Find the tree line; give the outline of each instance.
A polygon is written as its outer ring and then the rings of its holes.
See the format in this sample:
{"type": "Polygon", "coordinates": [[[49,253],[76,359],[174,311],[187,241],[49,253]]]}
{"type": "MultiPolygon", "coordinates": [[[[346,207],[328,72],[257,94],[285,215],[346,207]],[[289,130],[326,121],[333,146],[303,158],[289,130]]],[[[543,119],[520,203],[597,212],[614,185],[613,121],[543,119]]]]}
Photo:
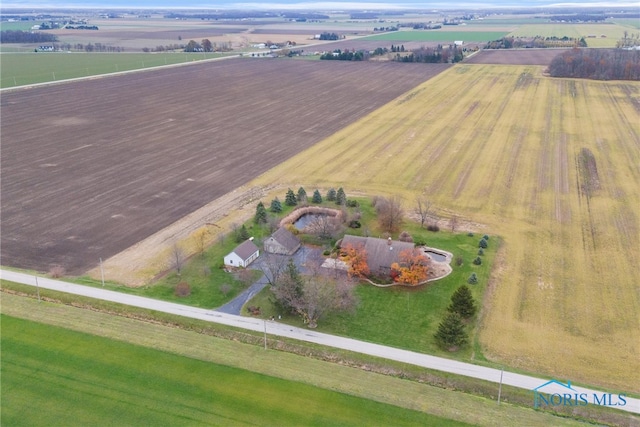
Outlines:
{"type": "Polygon", "coordinates": [[[488,42],[487,43],[484,48],[487,49],[500,49],[523,48],[539,48],[562,47],[588,47],[584,37],[578,39],[565,36],[561,37],[554,36],[550,37],[535,36],[533,37],[504,37],[500,39],[488,42]]]}
{"type": "Polygon", "coordinates": [[[442,45],[438,45],[436,48],[424,47],[410,51],[409,55],[404,55],[396,54],[393,60],[399,62],[439,63],[459,62],[463,59],[464,55],[463,49],[457,46],[451,46],[445,49],[442,45]]]}
{"type": "Polygon", "coordinates": [[[0,43],[52,43],[58,41],[58,37],[52,34],[37,32],[31,32],[19,30],[4,30],[0,32],[0,43]]]}
{"type": "Polygon", "coordinates": [[[552,77],[564,77],[585,78],[599,80],[640,80],[640,50],[611,49],[574,49],[560,54],[553,59],[547,70],[552,77]]]}

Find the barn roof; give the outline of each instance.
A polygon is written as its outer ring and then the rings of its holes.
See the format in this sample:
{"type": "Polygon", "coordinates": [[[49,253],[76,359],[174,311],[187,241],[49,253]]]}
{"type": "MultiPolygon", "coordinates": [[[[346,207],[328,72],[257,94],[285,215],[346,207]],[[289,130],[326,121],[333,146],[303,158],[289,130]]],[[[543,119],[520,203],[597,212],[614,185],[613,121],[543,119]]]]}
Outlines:
{"type": "Polygon", "coordinates": [[[294,251],[301,243],[299,239],[292,233],[284,227],[282,227],[272,234],[272,238],[275,240],[289,251],[294,251]]]}

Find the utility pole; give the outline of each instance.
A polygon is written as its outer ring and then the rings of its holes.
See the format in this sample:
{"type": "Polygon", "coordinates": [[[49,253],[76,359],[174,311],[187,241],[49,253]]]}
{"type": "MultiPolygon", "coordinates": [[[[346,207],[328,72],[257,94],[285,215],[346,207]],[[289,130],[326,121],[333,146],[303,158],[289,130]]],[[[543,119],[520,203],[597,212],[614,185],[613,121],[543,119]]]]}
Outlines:
{"type": "Polygon", "coordinates": [[[266,351],[267,347],[267,336],[266,332],[267,330],[266,323],[266,319],[263,320],[264,324],[264,348],[266,351]]]}
{"type": "Polygon", "coordinates": [[[40,302],[41,301],[40,296],[39,289],[38,278],[39,277],[35,276],[36,285],[37,289],[37,294],[38,302],[40,302]]]}
{"type": "Polygon", "coordinates": [[[503,375],[504,369],[503,367],[501,370],[500,382],[499,386],[498,399],[498,404],[500,404],[501,396],[501,391],[503,379],[503,375]]]}
{"type": "Polygon", "coordinates": [[[105,285],[104,278],[104,274],[103,267],[102,258],[100,258],[100,263],[101,277],[102,285],[103,289],[105,285]]]}

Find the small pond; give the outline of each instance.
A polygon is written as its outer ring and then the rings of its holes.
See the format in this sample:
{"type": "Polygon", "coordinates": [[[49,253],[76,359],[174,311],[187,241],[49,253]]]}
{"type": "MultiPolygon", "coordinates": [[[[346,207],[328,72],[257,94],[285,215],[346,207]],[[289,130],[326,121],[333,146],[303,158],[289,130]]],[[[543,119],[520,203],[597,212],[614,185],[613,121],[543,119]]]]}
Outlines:
{"type": "Polygon", "coordinates": [[[303,230],[303,229],[317,220],[322,217],[327,216],[323,214],[304,214],[296,220],[293,224],[295,228],[299,230],[303,230]]]}
{"type": "Polygon", "coordinates": [[[445,262],[447,259],[447,257],[443,254],[429,250],[425,252],[430,256],[433,261],[440,262],[445,262]]]}

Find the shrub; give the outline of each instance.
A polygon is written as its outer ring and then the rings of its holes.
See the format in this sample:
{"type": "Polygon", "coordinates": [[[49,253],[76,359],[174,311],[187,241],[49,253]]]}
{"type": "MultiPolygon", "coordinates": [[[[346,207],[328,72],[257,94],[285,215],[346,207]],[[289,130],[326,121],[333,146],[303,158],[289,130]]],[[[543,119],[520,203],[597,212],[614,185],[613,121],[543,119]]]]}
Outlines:
{"type": "Polygon", "coordinates": [[[468,235],[466,236],[470,237],[474,237],[474,233],[470,232],[466,234],[468,235]]]}
{"type": "Polygon", "coordinates": [[[399,236],[399,240],[403,242],[413,242],[413,238],[412,237],[407,231],[403,231],[399,236]]]}
{"type": "Polygon", "coordinates": [[[346,205],[347,207],[351,207],[354,208],[359,206],[359,205],[358,201],[354,200],[347,200],[346,205]]]}
{"type": "Polygon", "coordinates": [[[485,255],[484,254],[484,252],[483,248],[481,248],[478,250],[478,254],[476,255],[481,256],[485,255]]]}
{"type": "Polygon", "coordinates": [[[475,260],[474,258],[473,264],[477,265],[481,265],[482,263],[482,259],[478,256],[475,260]]]}
{"type": "Polygon", "coordinates": [[[49,275],[53,278],[59,278],[64,276],[66,272],[64,268],[65,267],[63,267],[59,265],[55,265],[51,267],[49,271],[49,275]]]}
{"type": "Polygon", "coordinates": [[[230,292],[231,288],[231,287],[229,284],[225,283],[220,285],[220,292],[225,296],[230,292]]]}
{"type": "Polygon", "coordinates": [[[175,288],[175,295],[179,297],[185,297],[190,295],[191,294],[191,290],[190,286],[187,282],[183,281],[177,284],[175,288]]]}
{"type": "Polygon", "coordinates": [[[331,252],[330,250],[324,250],[323,252],[323,256],[330,256],[331,252]]]}
{"type": "Polygon", "coordinates": [[[356,220],[352,220],[348,223],[348,227],[356,229],[361,227],[361,225],[360,221],[356,220]]]}
{"type": "Polygon", "coordinates": [[[478,283],[478,279],[476,274],[474,271],[469,277],[467,281],[470,284],[476,284],[478,283]]]}
{"type": "Polygon", "coordinates": [[[488,247],[488,242],[484,238],[479,241],[479,247],[484,249],[488,247]]]}
{"type": "Polygon", "coordinates": [[[427,228],[428,231],[437,232],[439,231],[439,226],[435,224],[430,224],[432,225],[428,225],[427,228]]]}
{"type": "Polygon", "coordinates": [[[486,233],[483,237],[483,239],[487,241],[489,240],[489,237],[486,233]]]}
{"type": "Polygon", "coordinates": [[[412,242],[414,242],[414,246],[418,247],[421,246],[426,246],[427,242],[421,238],[417,238],[412,242]]]}
{"type": "Polygon", "coordinates": [[[454,261],[455,265],[459,267],[463,265],[464,261],[462,256],[458,255],[457,254],[454,261]]]}

